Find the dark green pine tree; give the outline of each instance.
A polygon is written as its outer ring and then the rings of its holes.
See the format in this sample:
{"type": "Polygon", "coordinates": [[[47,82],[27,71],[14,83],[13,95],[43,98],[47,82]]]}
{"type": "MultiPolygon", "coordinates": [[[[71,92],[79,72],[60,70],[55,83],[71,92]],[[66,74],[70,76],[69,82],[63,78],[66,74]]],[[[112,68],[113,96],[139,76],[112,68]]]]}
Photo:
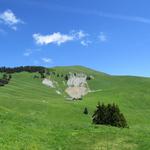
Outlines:
{"type": "Polygon", "coordinates": [[[67,82],[69,78],[68,75],[65,75],[65,76],[64,78],[67,82]]]}
{"type": "Polygon", "coordinates": [[[10,75],[9,73],[8,79],[10,80],[12,77],[11,73],[10,75]]]}
{"type": "Polygon", "coordinates": [[[88,110],[87,107],[85,107],[83,113],[87,115],[88,114],[88,110]]]}
{"type": "Polygon", "coordinates": [[[105,109],[106,109],[104,104],[100,105],[100,103],[98,103],[97,108],[97,109],[94,113],[92,117],[93,117],[93,123],[96,124],[105,124],[105,118],[104,120],[105,116],[104,118],[105,114],[105,109]]]}
{"type": "Polygon", "coordinates": [[[3,74],[3,79],[7,80],[7,74],[3,74]]]}

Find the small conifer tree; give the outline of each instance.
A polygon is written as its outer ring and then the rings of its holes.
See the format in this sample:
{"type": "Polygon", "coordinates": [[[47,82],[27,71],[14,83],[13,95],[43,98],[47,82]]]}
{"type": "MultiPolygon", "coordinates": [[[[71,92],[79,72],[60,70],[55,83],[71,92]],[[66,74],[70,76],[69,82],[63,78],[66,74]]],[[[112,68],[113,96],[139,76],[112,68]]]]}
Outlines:
{"type": "Polygon", "coordinates": [[[88,114],[88,110],[87,107],[85,107],[83,113],[87,115],[88,114]]]}
{"type": "Polygon", "coordinates": [[[69,78],[68,75],[65,75],[65,76],[64,78],[67,82],[69,78]]]}

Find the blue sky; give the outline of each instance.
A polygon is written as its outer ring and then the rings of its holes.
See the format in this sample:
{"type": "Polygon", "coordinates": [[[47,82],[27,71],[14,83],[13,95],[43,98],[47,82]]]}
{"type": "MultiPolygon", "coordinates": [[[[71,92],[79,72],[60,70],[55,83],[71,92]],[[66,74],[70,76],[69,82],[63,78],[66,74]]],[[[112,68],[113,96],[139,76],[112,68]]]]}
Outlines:
{"type": "Polygon", "coordinates": [[[144,0],[140,1],[134,0],[84,0],[77,1],[69,0],[12,0],[14,1],[6,0],[0,0],[0,66],[9,66],[32,65],[41,65],[49,67],[67,65],[83,65],[101,71],[112,74],[121,75],[127,75],[150,76],[149,66],[150,66],[150,2],[149,0],[144,0]]]}

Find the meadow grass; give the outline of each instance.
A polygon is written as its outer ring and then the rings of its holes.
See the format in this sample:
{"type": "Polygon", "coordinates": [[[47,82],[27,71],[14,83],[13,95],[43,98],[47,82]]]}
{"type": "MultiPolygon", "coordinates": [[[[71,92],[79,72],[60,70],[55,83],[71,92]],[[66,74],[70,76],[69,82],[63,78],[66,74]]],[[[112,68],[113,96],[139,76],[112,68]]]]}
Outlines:
{"type": "MultiPolygon", "coordinates": [[[[58,67],[54,68],[57,73],[67,74],[69,72],[83,72],[90,75],[93,75],[95,79],[89,81],[89,85],[92,90],[96,90],[101,89],[101,91],[90,93],[84,97],[82,101],[73,101],[67,100],[61,95],[57,95],[55,89],[51,89],[41,84],[41,79],[33,79],[34,73],[29,73],[25,72],[13,74],[10,83],[4,87],[0,87],[0,149],[5,150],[149,150],[150,148],[150,82],[150,78],[123,76],[112,76],[85,68],[78,66],[73,67],[58,67]],[[92,125],[92,115],[98,102],[110,103],[114,103],[118,104],[121,111],[125,116],[128,122],[129,128],[122,129],[114,127],[98,125],[92,125]],[[83,112],[83,111],[86,106],[88,108],[89,114],[84,116],[83,112]]],[[[52,77],[59,83],[61,89],[65,89],[62,83],[63,78],[52,77]]]]}

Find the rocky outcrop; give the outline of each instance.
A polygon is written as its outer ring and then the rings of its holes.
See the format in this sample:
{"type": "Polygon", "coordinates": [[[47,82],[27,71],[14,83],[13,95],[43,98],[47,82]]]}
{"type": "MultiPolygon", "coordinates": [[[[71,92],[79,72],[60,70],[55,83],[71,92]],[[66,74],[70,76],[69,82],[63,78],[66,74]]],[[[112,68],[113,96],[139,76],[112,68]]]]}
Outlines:
{"type": "Polygon", "coordinates": [[[42,81],[42,85],[43,84],[49,87],[54,88],[55,87],[53,82],[49,79],[46,79],[46,78],[42,81]]]}
{"type": "Polygon", "coordinates": [[[88,84],[86,80],[87,76],[84,74],[79,74],[73,75],[75,74],[70,74],[69,78],[67,82],[67,84],[68,88],[65,90],[68,95],[73,99],[80,99],[84,96],[90,91],[88,85],[88,84]]]}

